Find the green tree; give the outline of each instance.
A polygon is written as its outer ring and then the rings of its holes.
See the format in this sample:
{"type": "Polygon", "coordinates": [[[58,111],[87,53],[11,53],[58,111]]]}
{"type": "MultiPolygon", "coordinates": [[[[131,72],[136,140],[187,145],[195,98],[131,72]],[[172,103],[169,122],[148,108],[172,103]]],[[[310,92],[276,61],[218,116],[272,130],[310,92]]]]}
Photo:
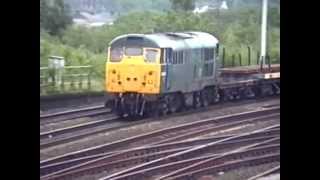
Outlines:
{"type": "Polygon", "coordinates": [[[70,10],[69,5],[65,4],[63,0],[56,0],[52,1],[44,0],[40,0],[40,29],[42,29],[46,31],[52,35],[59,35],[61,31],[61,30],[65,29],[68,25],[72,23],[72,19],[70,15],[70,10]]]}
{"type": "Polygon", "coordinates": [[[195,0],[170,0],[170,1],[172,5],[172,9],[178,11],[183,10],[181,11],[186,11],[193,10],[195,7],[195,0]]]}

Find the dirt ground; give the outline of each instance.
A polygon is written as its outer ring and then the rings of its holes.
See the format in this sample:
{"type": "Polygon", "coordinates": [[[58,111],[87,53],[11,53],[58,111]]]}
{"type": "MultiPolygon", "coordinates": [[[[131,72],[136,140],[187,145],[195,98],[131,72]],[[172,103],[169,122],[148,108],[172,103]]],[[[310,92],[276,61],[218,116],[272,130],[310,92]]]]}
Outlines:
{"type": "MultiPolygon", "coordinates": [[[[242,168],[228,172],[229,173],[224,173],[222,172],[218,174],[221,174],[217,176],[213,176],[216,177],[213,179],[218,180],[244,180],[256,175],[260,173],[268,170],[279,165],[281,163],[277,162],[273,162],[275,163],[264,164],[252,167],[248,167],[242,168]]],[[[274,178],[276,179],[259,179],[260,180],[278,180],[274,177],[271,178],[274,178]]],[[[280,180],[280,176],[279,179],[280,180]]],[[[270,178],[271,176],[269,177],[270,178]]]]}

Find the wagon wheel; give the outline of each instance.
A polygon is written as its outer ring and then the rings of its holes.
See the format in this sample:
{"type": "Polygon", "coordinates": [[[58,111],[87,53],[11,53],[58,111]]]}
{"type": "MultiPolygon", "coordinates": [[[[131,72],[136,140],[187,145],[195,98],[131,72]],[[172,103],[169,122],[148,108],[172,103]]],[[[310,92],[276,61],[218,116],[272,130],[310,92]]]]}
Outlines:
{"type": "Polygon", "coordinates": [[[267,97],[273,95],[273,90],[271,85],[269,84],[264,84],[266,85],[262,85],[260,88],[260,96],[263,97],[267,97]]]}

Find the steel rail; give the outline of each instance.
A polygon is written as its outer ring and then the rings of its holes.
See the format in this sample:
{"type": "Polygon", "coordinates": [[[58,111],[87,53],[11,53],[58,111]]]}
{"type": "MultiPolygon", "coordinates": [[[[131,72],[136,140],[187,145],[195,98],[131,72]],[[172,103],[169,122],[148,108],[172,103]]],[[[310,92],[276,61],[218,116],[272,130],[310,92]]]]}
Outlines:
{"type": "Polygon", "coordinates": [[[239,113],[231,115],[227,115],[219,117],[205,119],[200,121],[185,124],[177,126],[159,130],[144,134],[128,138],[110,143],[105,144],[77,151],[45,160],[40,162],[40,166],[46,165],[48,164],[55,163],[72,159],[79,158],[90,155],[98,154],[116,150],[122,148],[128,148],[130,144],[134,144],[136,146],[139,141],[146,145],[145,139],[148,138],[153,137],[152,142],[155,142],[154,137],[155,136],[161,137],[163,140],[163,135],[166,135],[172,132],[174,137],[175,135],[182,133],[178,131],[189,131],[195,127],[199,127],[201,125],[205,126],[209,124],[212,124],[220,122],[227,122],[232,120],[236,120],[259,116],[274,112],[278,112],[280,108],[269,108],[271,109],[266,109],[251,111],[243,113],[239,113]]]}

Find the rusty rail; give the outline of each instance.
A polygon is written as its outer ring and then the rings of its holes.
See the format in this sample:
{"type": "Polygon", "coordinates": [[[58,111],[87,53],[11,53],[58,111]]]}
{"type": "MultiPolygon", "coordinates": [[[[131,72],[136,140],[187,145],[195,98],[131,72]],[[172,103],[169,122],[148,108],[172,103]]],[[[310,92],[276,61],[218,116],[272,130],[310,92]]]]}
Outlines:
{"type": "MultiPolygon", "coordinates": [[[[48,177],[59,174],[67,178],[72,178],[68,176],[74,177],[80,174],[91,174],[94,172],[104,171],[107,170],[109,171],[118,167],[126,167],[131,165],[135,165],[138,163],[142,163],[162,157],[170,153],[182,151],[194,147],[216,141],[236,135],[226,135],[228,136],[223,136],[204,138],[193,140],[189,140],[180,142],[170,143],[158,145],[147,147],[142,147],[124,151],[117,153],[111,153],[111,155],[102,157],[99,160],[93,161],[69,168],[67,168],[59,172],[56,170],[60,170],[59,167],[52,167],[50,172],[48,167],[46,173],[44,168],[42,172],[47,174],[56,171],[56,172],[46,176],[48,177]]],[[[260,133],[254,134],[249,137],[245,137],[239,138],[229,142],[225,142],[218,144],[212,148],[215,152],[220,151],[227,148],[231,148],[234,146],[245,145],[261,141],[272,138],[279,135],[279,129],[273,129],[260,133]]]]}
{"type": "MultiPolygon", "coordinates": [[[[100,179],[100,180],[113,179],[126,179],[130,176],[130,179],[134,179],[134,174],[138,176],[142,174],[146,174],[145,170],[152,168],[170,163],[171,163],[183,160],[187,157],[195,157],[207,152],[211,147],[217,145],[215,144],[223,142],[237,138],[243,136],[247,136],[255,133],[245,133],[238,136],[228,138],[218,141],[210,143],[204,145],[189,149],[185,151],[180,152],[155,160],[127,169],[123,170],[124,171],[117,172],[106,177],[100,179]]],[[[226,153],[224,153],[220,156],[214,158],[216,159],[213,160],[222,159],[228,157],[235,153],[248,149],[248,148],[252,148],[265,143],[275,142],[276,141],[280,139],[278,138],[273,138],[273,139],[265,141],[262,143],[258,143],[237,149],[233,151],[226,153]]],[[[262,129],[256,132],[261,132],[265,130],[267,130],[267,128],[262,129]]],[[[208,159],[211,161],[205,160],[205,162],[211,162],[212,160],[213,159],[208,159]]],[[[204,162],[199,162],[200,164],[204,164],[204,162]]],[[[139,179],[140,178],[141,180],[141,176],[137,178],[139,179]]],[[[181,172],[181,170],[177,171],[181,172]]],[[[190,165],[193,166],[194,168],[194,165],[190,165]]],[[[176,171],[175,174],[177,173],[176,171]]]]}
{"type": "Polygon", "coordinates": [[[103,114],[110,113],[110,110],[105,108],[104,106],[92,106],[94,107],[84,108],[78,109],[60,112],[56,113],[40,115],[40,125],[46,124],[49,123],[63,121],[77,118],[89,116],[94,116],[103,114]]]}

